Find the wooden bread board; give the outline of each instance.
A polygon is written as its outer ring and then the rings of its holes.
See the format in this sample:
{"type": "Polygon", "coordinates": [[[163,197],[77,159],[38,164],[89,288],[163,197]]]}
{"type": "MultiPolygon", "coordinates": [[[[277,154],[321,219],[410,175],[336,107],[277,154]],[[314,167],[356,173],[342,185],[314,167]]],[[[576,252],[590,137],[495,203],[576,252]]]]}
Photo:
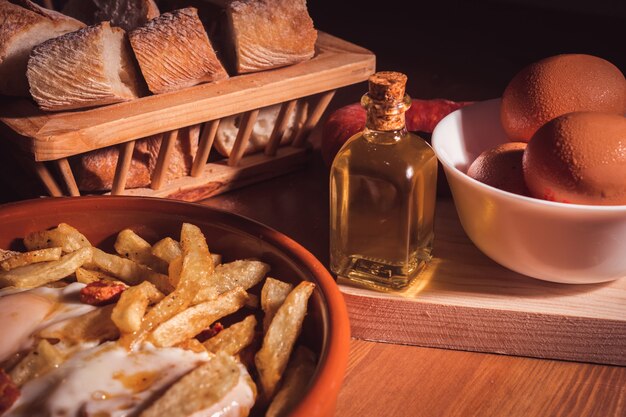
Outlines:
{"type": "Polygon", "coordinates": [[[526,277],[501,267],[481,253],[466,236],[458,219],[452,200],[438,202],[435,234],[434,259],[422,274],[420,279],[403,292],[381,292],[355,287],[340,278],[339,283],[348,307],[353,338],[422,346],[619,365],[626,366],[626,278],[602,284],[584,285],[558,284],[526,277]]]}

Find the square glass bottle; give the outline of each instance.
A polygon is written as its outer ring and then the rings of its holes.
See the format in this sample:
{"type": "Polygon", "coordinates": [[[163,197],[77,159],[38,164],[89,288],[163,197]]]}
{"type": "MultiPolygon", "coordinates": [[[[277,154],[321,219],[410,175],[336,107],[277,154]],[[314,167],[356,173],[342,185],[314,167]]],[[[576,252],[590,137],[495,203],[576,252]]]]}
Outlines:
{"type": "Polygon", "coordinates": [[[430,145],[418,136],[406,130],[405,113],[412,101],[405,93],[406,75],[395,72],[378,72],[369,78],[369,92],[364,95],[361,102],[367,113],[366,128],[348,140],[335,157],[330,173],[330,246],[331,270],[339,276],[361,283],[396,289],[404,288],[415,278],[430,259],[434,237],[433,226],[436,191],[437,159],[430,145]]]}

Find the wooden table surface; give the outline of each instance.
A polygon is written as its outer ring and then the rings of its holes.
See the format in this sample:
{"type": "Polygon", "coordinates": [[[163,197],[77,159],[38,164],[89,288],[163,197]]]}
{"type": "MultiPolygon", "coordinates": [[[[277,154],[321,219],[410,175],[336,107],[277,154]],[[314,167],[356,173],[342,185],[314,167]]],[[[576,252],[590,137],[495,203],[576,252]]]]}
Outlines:
{"type": "MultiPolygon", "coordinates": [[[[348,368],[343,386],[339,395],[336,415],[341,417],[384,416],[496,416],[509,417],[578,416],[617,417],[626,416],[626,367],[599,365],[390,344],[352,339],[348,368]]],[[[314,151],[308,166],[300,171],[203,201],[206,205],[230,211],[262,222],[290,236],[308,249],[328,266],[328,200],[327,171],[318,152],[314,151]]]]}
{"type": "MultiPolygon", "coordinates": [[[[372,23],[372,10],[367,6],[355,7],[354,2],[334,2],[319,0],[308,5],[319,28],[368,48],[377,54],[377,69],[404,71],[409,77],[408,91],[413,97],[426,98],[442,97],[458,100],[482,100],[499,96],[511,76],[524,65],[542,57],[564,52],[581,52],[595,54],[610,60],[626,73],[626,57],[619,33],[626,26],[624,17],[603,13],[567,13],[562,10],[517,7],[506,1],[446,2],[435,5],[424,2],[414,3],[419,12],[418,16],[396,12],[410,2],[401,1],[377,11],[379,27],[372,23]]],[[[348,370],[338,400],[336,416],[464,416],[541,417],[571,416],[626,417],[626,368],[621,367],[379,343],[352,339],[348,370]]],[[[327,171],[318,153],[314,152],[309,166],[301,171],[204,201],[207,205],[227,209],[263,222],[292,237],[328,265],[328,198],[327,171]]],[[[367,87],[362,84],[339,91],[332,105],[336,107],[357,100],[367,87]]],[[[313,146],[319,146],[319,130],[313,134],[313,146]]]]}
{"type": "MultiPolygon", "coordinates": [[[[612,3],[623,12],[620,2],[599,1],[597,10],[574,1],[586,13],[566,13],[558,9],[540,10],[515,6],[521,1],[492,0],[432,2],[392,2],[375,10],[360,2],[338,2],[320,0],[309,2],[309,7],[318,28],[375,51],[379,69],[399,70],[409,74],[409,94],[421,98],[443,97],[458,100],[481,100],[498,96],[512,75],[524,64],[548,55],[567,52],[585,52],[600,55],[626,70],[626,57],[623,46],[624,14],[616,15],[606,11],[612,3]],[[419,14],[403,13],[409,3],[419,14]]],[[[626,417],[626,367],[620,367],[378,343],[352,339],[347,374],[337,402],[336,416],[472,416],[541,417],[571,416],[626,417]]],[[[313,150],[310,164],[302,170],[203,201],[205,205],[228,210],[264,223],[292,237],[328,265],[328,200],[327,171],[318,152],[313,150]]],[[[334,107],[357,100],[366,87],[362,84],[338,92],[334,107]]],[[[319,145],[319,134],[313,136],[313,145],[319,145]]],[[[3,195],[1,201],[12,201],[14,197],[3,195]]]]}

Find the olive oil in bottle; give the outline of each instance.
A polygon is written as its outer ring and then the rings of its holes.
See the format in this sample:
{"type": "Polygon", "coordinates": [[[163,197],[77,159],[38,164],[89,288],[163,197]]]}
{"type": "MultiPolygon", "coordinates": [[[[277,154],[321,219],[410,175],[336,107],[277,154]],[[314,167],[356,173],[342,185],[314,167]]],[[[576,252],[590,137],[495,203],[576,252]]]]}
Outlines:
{"type": "Polygon", "coordinates": [[[416,135],[407,131],[405,125],[405,113],[412,101],[405,93],[406,75],[395,72],[379,72],[369,77],[369,92],[363,96],[361,103],[367,111],[366,129],[349,139],[335,157],[330,173],[330,252],[331,270],[339,276],[358,282],[393,289],[400,289],[408,285],[419,273],[430,259],[433,242],[433,223],[436,192],[437,159],[429,144],[416,135]]]}

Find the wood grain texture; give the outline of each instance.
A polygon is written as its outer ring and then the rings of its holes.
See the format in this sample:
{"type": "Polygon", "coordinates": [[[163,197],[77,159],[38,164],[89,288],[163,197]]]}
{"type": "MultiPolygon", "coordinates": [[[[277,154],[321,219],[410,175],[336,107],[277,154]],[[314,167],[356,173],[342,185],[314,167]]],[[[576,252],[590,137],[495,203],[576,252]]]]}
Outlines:
{"type": "Polygon", "coordinates": [[[209,121],[203,125],[198,148],[191,170],[191,176],[198,177],[202,172],[208,159],[220,123],[220,119],[209,121]]]}
{"type": "Polygon", "coordinates": [[[337,402],[336,416],[348,417],[359,416],[392,416],[396,417],[435,416],[458,417],[474,416],[487,417],[571,417],[620,417],[626,415],[626,368],[620,367],[557,361],[389,344],[352,340],[347,374],[337,402]]]}
{"type": "Polygon", "coordinates": [[[112,187],[111,194],[114,195],[119,195],[123,193],[132,160],[132,156],[135,146],[135,141],[130,141],[119,145],[119,155],[117,163],[112,187]]]}
{"type": "Polygon", "coordinates": [[[434,259],[416,282],[403,292],[380,292],[351,286],[343,278],[339,281],[349,309],[353,336],[362,339],[428,346],[548,358],[626,365],[626,280],[622,279],[608,283],[589,285],[571,285],[546,282],[526,277],[501,267],[481,253],[466,236],[460,225],[452,201],[440,201],[437,207],[434,259]]]}
{"type": "Polygon", "coordinates": [[[297,100],[291,100],[282,104],[269,139],[264,151],[265,155],[270,156],[274,156],[279,146],[292,113],[295,109],[297,104],[297,100]]]}
{"type": "Polygon", "coordinates": [[[241,124],[238,131],[230,156],[228,160],[228,164],[233,167],[238,165],[242,158],[246,148],[247,148],[252,130],[256,122],[260,109],[255,109],[245,113],[242,118],[241,124]]]}
{"type": "Polygon", "coordinates": [[[263,107],[328,91],[363,81],[374,71],[375,57],[370,51],[324,33],[319,33],[316,56],[309,61],[287,67],[234,77],[212,83],[200,85],[165,94],[145,97],[128,102],[86,110],[71,112],[47,113],[40,111],[30,100],[0,100],[0,122],[8,127],[13,134],[5,137],[17,142],[26,150],[32,153],[36,161],[53,160],[120,143],[252,110],[263,107]]]}
{"type": "Polygon", "coordinates": [[[291,172],[302,167],[306,163],[308,151],[303,148],[283,147],[278,149],[276,156],[269,157],[261,153],[254,154],[241,159],[237,166],[230,166],[226,160],[206,164],[203,171],[197,177],[186,177],[173,180],[163,185],[158,190],[147,188],[127,189],[123,194],[127,195],[170,198],[188,201],[198,201],[227,191],[291,172]]]}
{"type": "MultiPolygon", "coordinates": [[[[455,349],[431,348],[390,343],[381,343],[354,339],[352,343],[346,376],[340,392],[335,415],[339,417],[391,416],[404,417],[626,417],[626,367],[622,367],[474,352],[455,349]]],[[[328,172],[318,152],[312,152],[309,163],[303,169],[205,200],[201,204],[250,217],[292,237],[328,266],[328,172]]],[[[526,289],[527,296],[551,290],[558,286],[517,276],[520,287],[535,286],[538,290],[526,289]]],[[[492,265],[490,261],[476,250],[466,246],[466,238],[460,234],[453,238],[465,252],[479,257],[471,265],[492,265]]],[[[454,214],[451,200],[442,199],[440,207],[448,207],[450,217],[454,214]]],[[[464,292],[463,286],[459,285],[458,292],[464,292]]],[[[438,214],[445,215],[441,208],[438,214]]]]}

